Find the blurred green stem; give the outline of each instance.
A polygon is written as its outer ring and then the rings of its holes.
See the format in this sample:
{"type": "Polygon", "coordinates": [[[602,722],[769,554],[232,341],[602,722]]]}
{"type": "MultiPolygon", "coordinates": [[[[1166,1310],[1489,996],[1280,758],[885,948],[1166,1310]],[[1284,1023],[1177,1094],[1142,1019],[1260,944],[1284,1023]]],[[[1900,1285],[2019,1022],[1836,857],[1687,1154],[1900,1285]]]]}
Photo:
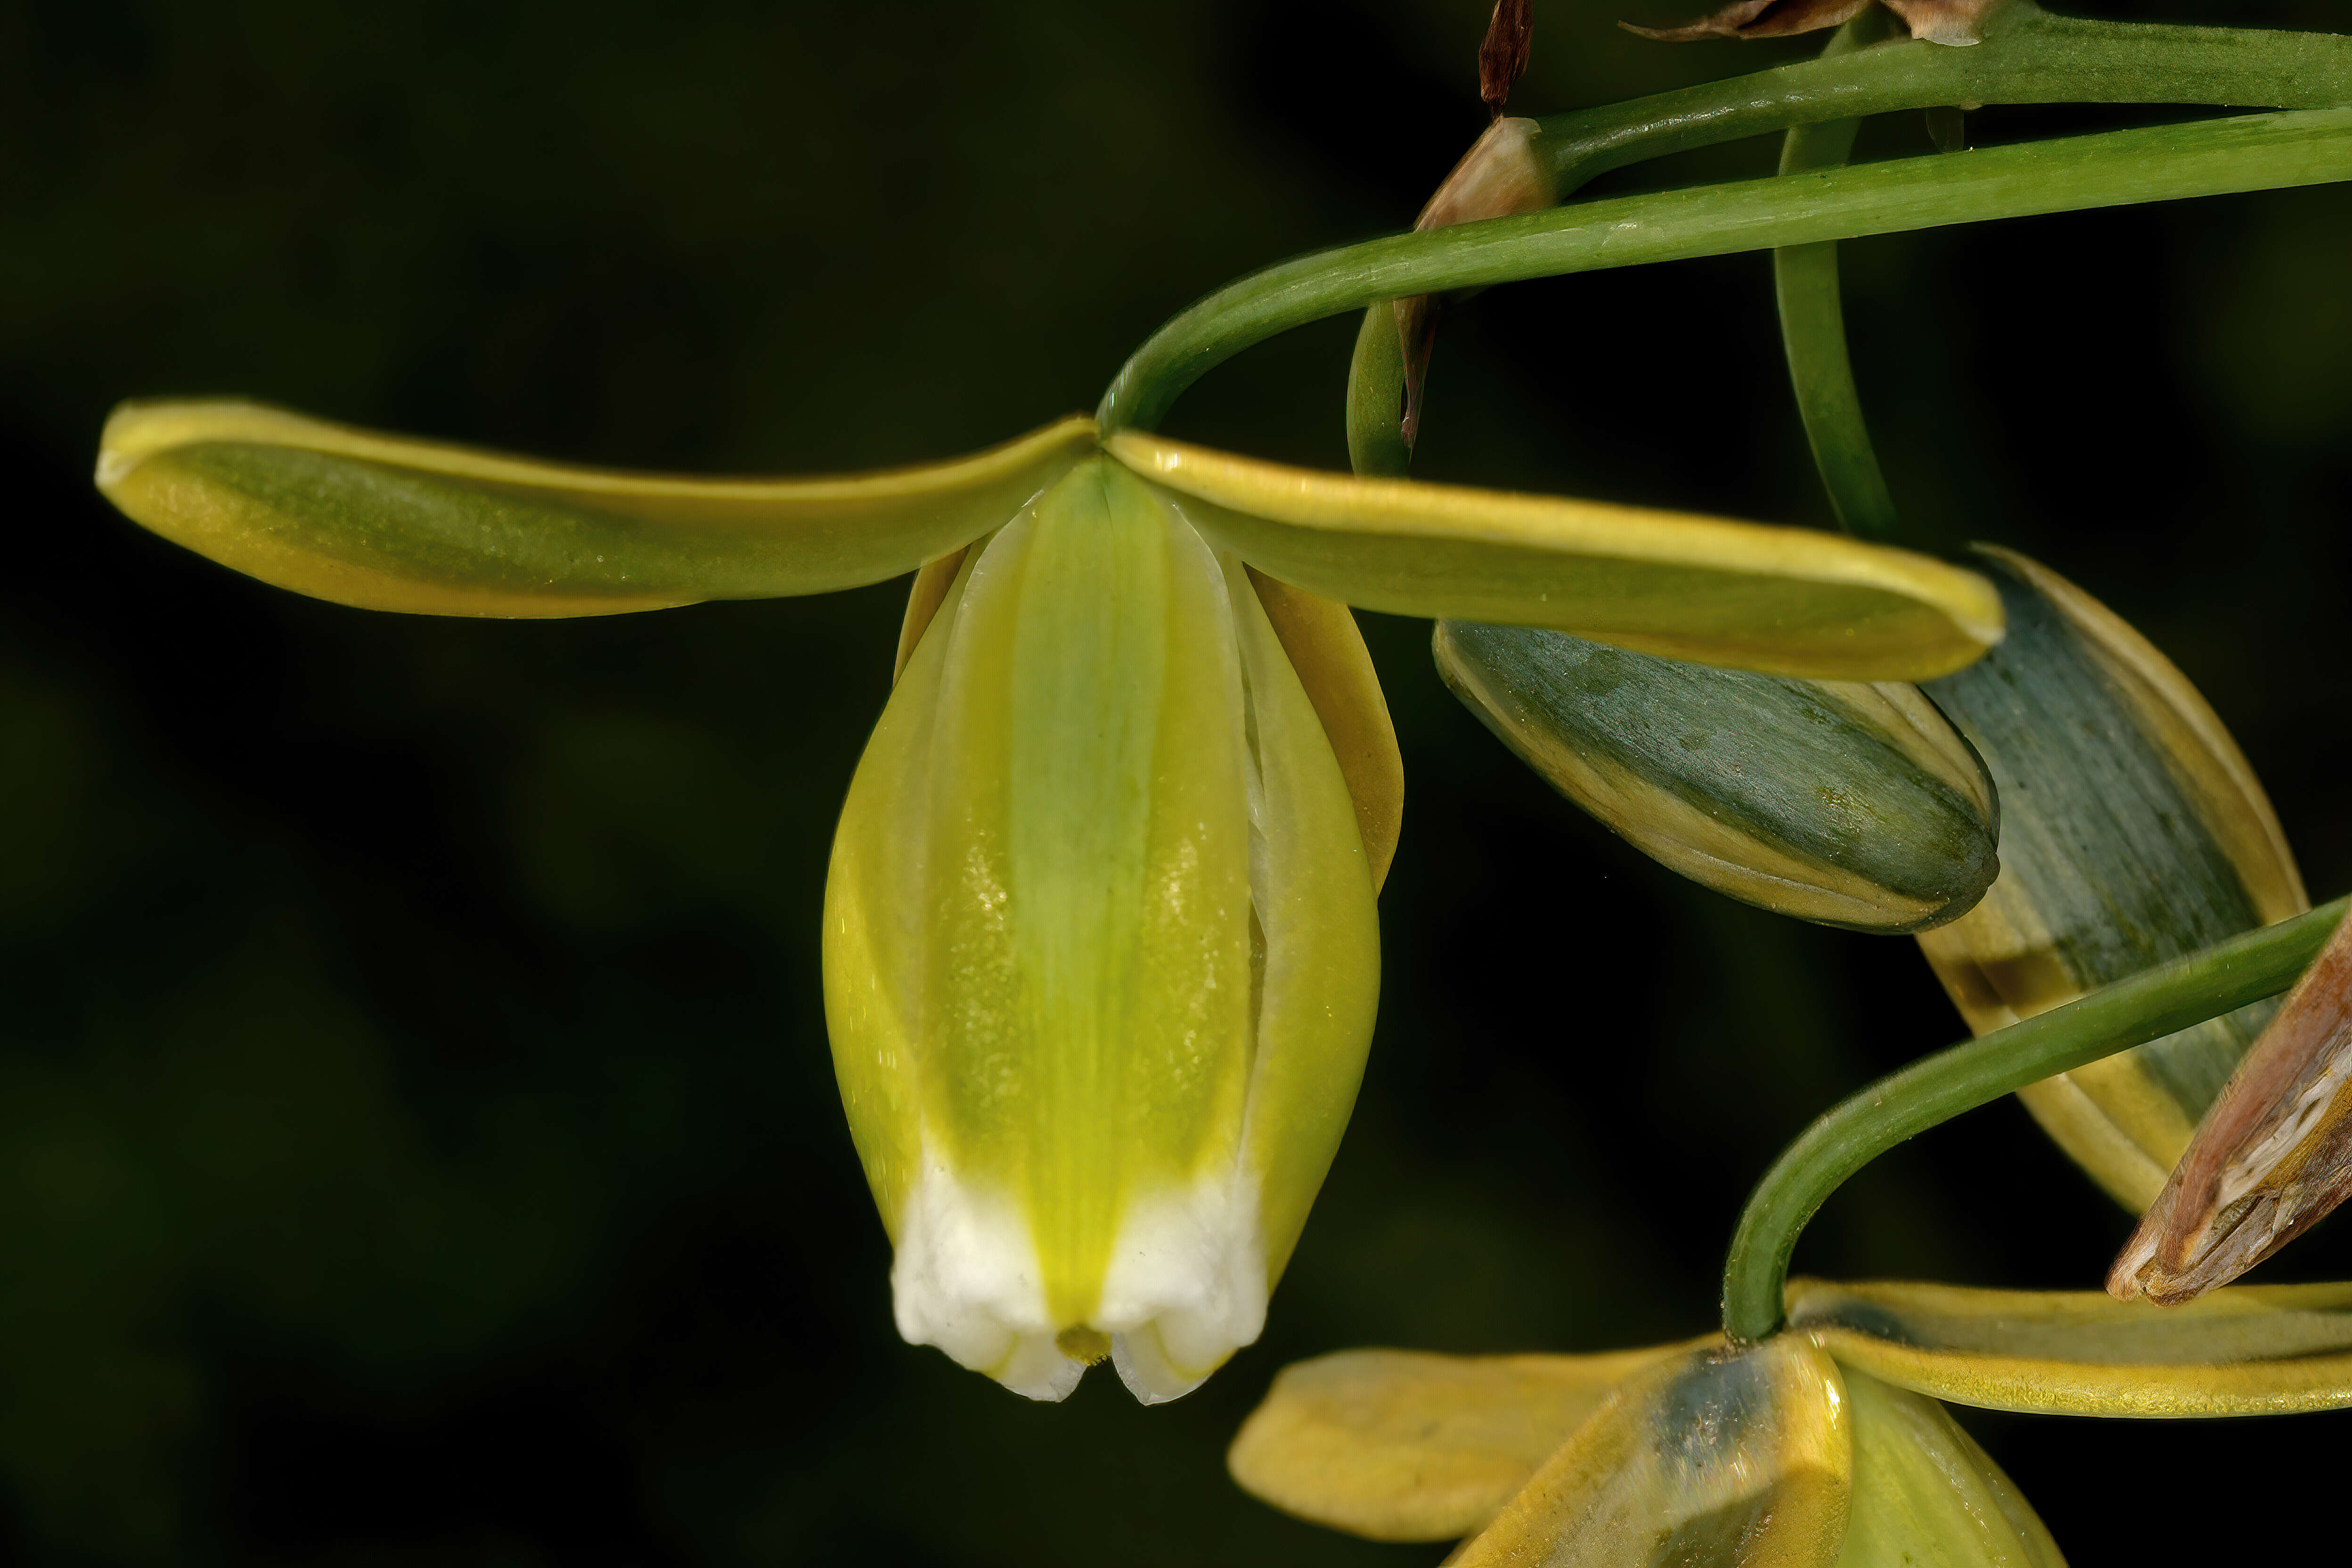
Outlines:
{"type": "Polygon", "coordinates": [[[1820,242],[1961,223],[2352,179],[2352,110],[2326,110],[2256,115],[2120,132],[1622,198],[1368,241],[1281,263],[1224,287],[1172,318],[1137,350],[1113,381],[1097,412],[1106,434],[1131,426],[1150,428],[1192,381],[1230,356],[1280,331],[1381,300],[1566,273],[1820,242]]]}
{"type": "Polygon", "coordinates": [[[1781,1326],[1783,1284],[1797,1237],[1828,1196],[1868,1162],[1921,1131],[2022,1087],[2229,1012],[2288,988],[2324,945],[2352,900],[2342,900],[2152,969],[2047,1012],[1927,1057],[1865,1088],[1821,1116],[1777,1159],[1748,1202],[1733,1239],[1724,1276],[1724,1332],[1737,1343],[1761,1341],[1781,1326]]]}
{"type": "MultiPolygon", "coordinates": [[[[1809,445],[1838,521],[1848,531],[1865,538],[1892,539],[1898,528],[1898,517],[1869,437],[1851,365],[1843,313],[1837,244],[1833,241],[1778,248],[1773,252],[1776,295],[1786,359],[1809,445]]],[[[1841,120],[1791,128],[1785,139],[1780,167],[1781,175],[1846,165],[1859,129],[1859,120],[1841,120]]],[[[1875,6],[1841,26],[1823,53],[1832,58],[1868,46],[1885,34],[1894,18],[1875,6]]]]}
{"type": "MultiPolygon", "coordinates": [[[[1985,43],[1964,49],[1907,40],[1892,16],[1874,6],[1845,25],[1819,59],[1645,99],[1543,119],[1530,147],[1554,177],[1556,203],[1601,172],[1643,160],[1759,133],[1786,130],[1801,163],[1782,163],[1782,174],[1845,163],[1855,116],[1917,108],[1958,118],[1958,106],[2054,102],[2165,103],[2277,109],[2352,106],[2352,39],[2325,35],[2118,24],[2053,16],[2027,0],[2016,0],[1990,19],[1985,43]]],[[[1411,452],[1392,429],[1402,390],[1402,361],[1385,382],[1375,362],[1383,350],[1368,323],[1349,376],[1349,439],[1359,472],[1402,474],[1411,452]]],[[[1850,485],[1832,498],[1851,531],[1878,536],[1892,523],[1891,506],[1866,447],[1854,461],[1835,464],[1850,485]]],[[[1800,322],[1826,298],[1822,273],[1834,274],[1826,247],[1798,264],[1795,291],[1800,322]]],[[[1805,368],[1792,362],[1801,398],[1815,390],[1825,412],[1836,392],[1827,368],[1809,390],[1805,368]]]]}
{"type": "MultiPolygon", "coordinates": [[[[1920,109],[1958,119],[1960,106],[2053,102],[2152,102],[2279,109],[2352,106],[2352,38],[2321,35],[2105,23],[2053,16],[2027,0],[2016,0],[1990,19],[1985,43],[1965,49],[1908,40],[1893,16],[1874,6],[1845,24],[1819,59],[1665,94],[1548,118],[1530,145],[1555,179],[1557,202],[1599,174],[1638,161],[1766,132],[1788,130],[1781,174],[1845,163],[1860,114],[1920,109]]],[[[1844,360],[1843,321],[1820,316],[1836,302],[1834,250],[1827,244],[1779,251],[1781,313],[1809,437],[1842,521],[1852,532],[1884,538],[1895,525],[1891,500],[1870,448],[1851,439],[1864,434],[1844,360]],[[1840,398],[1849,401],[1853,419],[1841,418],[1840,398]]],[[[1378,345],[1368,321],[1351,370],[1348,435],[1359,472],[1404,473],[1411,453],[1394,431],[1402,369],[1383,384],[1374,367],[1378,345]]]]}
{"type": "Polygon", "coordinates": [[[2352,37],[2324,34],[2113,23],[2053,16],[2023,0],[2014,0],[1987,24],[1985,41],[1969,48],[1906,40],[1842,51],[1774,69],[1618,104],[1544,118],[1536,145],[1567,187],[1623,164],[1740,137],[1895,110],[1963,105],[2045,103],[2147,103],[2291,109],[2352,106],[2352,37]]]}

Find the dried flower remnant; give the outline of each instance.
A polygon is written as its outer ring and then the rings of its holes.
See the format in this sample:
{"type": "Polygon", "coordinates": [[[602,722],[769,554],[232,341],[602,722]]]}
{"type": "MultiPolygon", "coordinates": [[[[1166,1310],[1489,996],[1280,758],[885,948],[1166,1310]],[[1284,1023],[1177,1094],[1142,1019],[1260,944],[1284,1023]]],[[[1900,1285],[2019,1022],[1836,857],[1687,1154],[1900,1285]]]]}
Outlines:
{"type": "Polygon", "coordinates": [[[2185,1301],[2232,1280],[2289,1243],[2352,1194],[2352,922],[2345,922],[2245,1058],[2200,1124],[2161,1193],[2116,1260],[2106,1282],[2109,1291],[2122,1300],[2142,1296],[2165,1306],[2185,1301]]]}
{"type": "MultiPolygon", "coordinates": [[[[1531,52],[1532,0],[1498,0],[1479,52],[1481,96],[1494,120],[1487,130],[1456,164],[1417,217],[1413,229],[1426,231],[1471,221],[1532,212],[1558,205],[1558,182],[1530,149],[1539,127],[1534,120],[1504,116],[1509,93],[1527,68],[1531,52]]],[[[1407,455],[1416,443],[1426,369],[1433,349],[1439,301],[1427,295],[1397,300],[1391,303],[1403,359],[1404,404],[1400,415],[1400,433],[1407,455]]]]}
{"type": "Polygon", "coordinates": [[[1532,0],[1497,0],[1480,53],[1481,94],[1492,117],[1501,118],[1511,89],[1527,69],[1531,51],[1532,0]]]}
{"type": "MultiPolygon", "coordinates": [[[[1707,16],[1678,27],[1653,28],[1621,23],[1629,31],[1661,41],[1679,42],[1717,37],[1758,38],[1790,36],[1839,26],[1868,7],[1874,0],[1737,0],[1707,16]]],[[[1982,41],[1982,22],[2002,0],[1881,0],[1884,5],[1908,26],[1912,38],[1952,46],[1968,46],[1982,41]]]]}
{"type": "MultiPolygon", "coordinates": [[[[1558,187],[1553,176],[1531,148],[1540,127],[1535,119],[1498,117],[1454,167],[1415,220],[1415,231],[1428,231],[1466,222],[1538,211],[1558,204],[1558,187]]],[[[1392,305],[1404,356],[1405,405],[1402,416],[1402,435],[1408,451],[1416,442],[1424,382],[1437,327],[1438,300],[1423,295],[1395,300],[1392,305]]]]}

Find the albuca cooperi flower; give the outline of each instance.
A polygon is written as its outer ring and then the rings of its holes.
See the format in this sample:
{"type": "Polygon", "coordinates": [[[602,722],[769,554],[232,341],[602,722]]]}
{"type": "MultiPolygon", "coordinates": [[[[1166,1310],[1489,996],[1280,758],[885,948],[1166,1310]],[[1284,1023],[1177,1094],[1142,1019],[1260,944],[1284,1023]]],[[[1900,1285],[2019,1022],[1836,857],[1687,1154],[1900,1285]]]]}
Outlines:
{"type": "Polygon", "coordinates": [[[1070,418],[994,450],[942,465],[826,479],[687,479],[563,466],[350,428],[246,403],[126,404],[104,433],[97,482],[133,520],[263,581],[360,607],[470,616],[567,616],[831,591],[917,571],[896,687],[845,805],[826,897],[824,986],[839,1080],[862,1160],[896,1249],[893,1289],[900,1330],[1034,1397],[1058,1398],[1106,1353],[1142,1399],[1175,1397],[1254,1338],[1353,1103],[1377,999],[1376,889],[1395,837],[1401,774],[1378,686],[1345,605],[1557,628],[1654,654],[1832,679],[1921,679],[1964,666],[2000,636],[2000,601],[1982,578],[1940,563],[1830,535],[1592,503],[1291,469],[1070,418]]]}
{"type": "Polygon", "coordinates": [[[1396,1542],[1474,1538],[1446,1561],[1465,1568],[1538,1563],[1555,1568],[1725,1568],[1769,1563],[1792,1568],[1868,1568],[1929,1562],[1977,1568],[2063,1568],[2057,1546],[2017,1489],[1937,1402],[2030,1413],[2135,1417],[2228,1416],[2352,1406],[2352,1285],[2224,1289],[2178,1310],[2117,1302],[2099,1293],[2014,1291],[1895,1283],[1843,1285],[1799,1279],[1789,1286],[1789,1327],[1759,1345],[1728,1346],[1719,1338],[1589,1356],[1456,1357],[1401,1351],[1346,1351],[1286,1368],[1234,1443],[1229,1465],[1243,1487],[1289,1513],[1348,1532],[1396,1542]]]}

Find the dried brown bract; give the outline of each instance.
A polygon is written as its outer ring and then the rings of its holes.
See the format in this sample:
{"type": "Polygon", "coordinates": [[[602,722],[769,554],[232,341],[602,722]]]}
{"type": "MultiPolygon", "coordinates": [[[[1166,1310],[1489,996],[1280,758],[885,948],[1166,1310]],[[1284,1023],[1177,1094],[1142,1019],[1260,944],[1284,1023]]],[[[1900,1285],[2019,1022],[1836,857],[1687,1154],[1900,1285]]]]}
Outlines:
{"type": "MultiPolygon", "coordinates": [[[[1506,117],[1496,119],[1453,170],[1421,213],[1413,227],[1420,232],[1461,223],[1537,211],[1556,204],[1556,180],[1530,147],[1539,124],[1532,119],[1506,117]]],[[[1406,394],[1401,435],[1408,449],[1415,444],[1427,365],[1434,344],[1438,302],[1428,295],[1398,300],[1393,306],[1404,353],[1406,394]]]]}
{"type": "Polygon", "coordinates": [[[1502,116],[1511,89],[1527,69],[1531,51],[1532,0],[1497,0],[1479,54],[1481,96],[1493,118],[1502,116]]]}
{"type": "Polygon", "coordinates": [[[2202,1121],[2167,1184],[2118,1258],[2105,1282],[2110,1294],[2174,1305],[2230,1281],[2277,1251],[2352,1194],[2352,921],[2347,921],[2242,1062],[2202,1121]]]}
{"type": "MultiPolygon", "coordinates": [[[[1874,0],[1736,0],[1711,14],[1677,28],[1649,28],[1621,22],[1629,30],[1650,38],[1677,42],[1716,37],[1754,38],[1789,36],[1839,26],[1872,5],[1874,0]]],[[[1957,47],[1981,42],[1981,24],[2000,0],[1878,0],[1908,26],[1912,37],[1957,47]]]]}

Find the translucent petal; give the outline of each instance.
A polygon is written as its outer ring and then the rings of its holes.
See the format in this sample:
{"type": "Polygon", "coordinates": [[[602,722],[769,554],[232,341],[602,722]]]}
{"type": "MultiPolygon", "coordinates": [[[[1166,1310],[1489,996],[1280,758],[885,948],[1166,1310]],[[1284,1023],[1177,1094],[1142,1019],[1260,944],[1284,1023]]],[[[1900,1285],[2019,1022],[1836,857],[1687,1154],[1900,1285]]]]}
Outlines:
{"type": "Polygon", "coordinates": [[[1789,1287],[1790,1324],[1844,1364],[1916,1392],[1956,1403],[2033,1413],[2157,1417],[2268,1414],[2352,1406],[2352,1285],[2232,1287],[2174,1308],[2118,1301],[2100,1291],[2011,1291],[1909,1283],[1837,1284],[1798,1279],[1789,1287]]]}
{"type": "Polygon", "coordinates": [[[1118,460],[1183,497],[1185,513],[1221,545],[1283,581],[1363,607],[1400,614],[1542,626],[1643,652],[1786,674],[1855,679],[1922,679],[1966,666],[2002,635],[1999,596],[1974,574],[1921,556],[1809,530],[1756,525],[1602,503],[1327,473],[1276,465],[1176,443],[1130,428],[1107,443],[1118,460]]]}
{"type": "Polygon", "coordinates": [[[1351,795],[1375,889],[1384,881],[1401,832],[1404,778],[1402,762],[1383,692],[1352,614],[1344,604],[1292,586],[1253,570],[1248,578],[1304,689],[1320,719],[1351,795]]]}
{"type": "Polygon", "coordinates": [[[1546,1568],[1827,1568],[1837,1561],[1849,1503],[1853,1456],[1844,1392],[1837,1368],[1801,1336],[1783,1335],[1742,1352],[1714,1348],[1686,1352],[1632,1375],[1556,1453],[1485,1531],[1450,1560],[1460,1568],[1541,1563],[1546,1568]]]}
{"type": "MultiPolygon", "coordinates": [[[[1982,551],[2008,604],[2011,637],[1981,664],[1934,683],[1928,693],[1978,748],[1993,773],[2002,804],[2000,877],[1973,912],[1918,941],[1971,1029],[1981,1034],[2058,1005],[2091,989],[2309,907],[2274,815],[2246,762],[2210,708],[2165,657],[2103,605],[2047,569],[2006,551],[1982,551]]],[[[2137,1212],[2153,1201],[2197,1121],[2276,1007],[2267,1001],[2021,1090],[2020,1098],[2061,1146],[2121,1201],[2137,1212]]]]}
{"type": "Polygon", "coordinates": [[[969,546],[927,563],[916,573],[905,610],[893,667],[894,684],[904,673],[929,626],[945,605],[959,577],[969,546]]]}
{"type": "Polygon", "coordinates": [[[212,559],[277,585],[361,608],[522,618],[609,614],[712,600],[830,592],[904,574],[999,526],[1095,446],[1092,421],[1070,417],[1003,447],[947,463],[852,476],[785,479],[669,477],[557,464],[359,429],[246,402],[127,402],[107,422],[97,470],[98,487],[134,521],[212,559]]]}
{"type": "Polygon", "coordinates": [[[1237,561],[1225,563],[1249,710],[1249,731],[1257,784],[1251,797],[1254,934],[1259,955],[1255,1045],[1250,1079],[1245,1169],[1259,1192],[1267,1279],[1280,1277],[1353,1107],[1374,1023],[1381,968],[1374,871],[1360,825],[1359,806],[1318,713],[1237,561]]]}
{"type": "Polygon", "coordinates": [[[1236,1437],[1227,1459],[1235,1481],[1266,1502],[1318,1524],[1382,1541],[1457,1540],[1482,1528],[1625,1377],[1691,1347],[1675,1346],[1592,1355],[1458,1356],[1396,1350],[1344,1351],[1286,1367],[1236,1437]]]}
{"type": "Polygon", "coordinates": [[[1846,1568],[2063,1568],[2063,1561],[2049,1533],[2013,1484],[1939,1404],[1845,1366],[1840,1370],[1852,1409],[1853,1454],[1853,1500],[1839,1565],[1846,1568]]]}

